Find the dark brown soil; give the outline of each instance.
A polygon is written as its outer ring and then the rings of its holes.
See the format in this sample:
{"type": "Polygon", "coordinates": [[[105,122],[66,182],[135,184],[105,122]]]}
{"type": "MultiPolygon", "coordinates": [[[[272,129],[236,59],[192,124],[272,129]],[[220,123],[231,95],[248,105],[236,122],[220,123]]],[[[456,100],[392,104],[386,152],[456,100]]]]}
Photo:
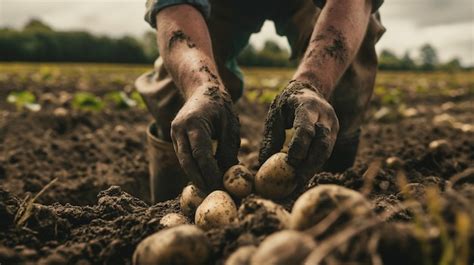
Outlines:
{"type": "MultiPolygon", "coordinates": [[[[113,107],[97,113],[73,110],[69,102],[47,101],[43,95],[47,92],[57,97],[61,91],[73,91],[73,89],[58,90],[62,87],[75,87],[65,81],[59,88],[39,84],[26,86],[44,102],[41,112],[17,110],[5,101],[8,91],[18,88],[14,76],[0,83],[0,264],[129,264],[136,245],[145,237],[161,229],[159,221],[164,214],[179,211],[179,203],[175,200],[150,206],[141,195],[147,192],[147,168],[145,128],[152,118],[144,109],[121,110],[113,107]],[[35,194],[55,178],[59,180],[38,199],[25,226],[19,229],[14,226],[14,217],[27,193],[35,194]],[[60,105],[69,111],[65,116],[52,114],[60,105]]],[[[474,133],[461,131],[447,124],[433,124],[433,117],[446,112],[465,124],[474,124],[474,95],[467,93],[457,98],[413,96],[407,103],[411,106],[421,106],[426,110],[414,117],[383,122],[370,119],[363,128],[362,141],[355,166],[342,174],[318,173],[307,186],[331,183],[366,192],[378,214],[392,209],[405,200],[397,184],[398,169],[392,169],[383,163],[375,169],[375,174],[368,176],[367,169],[372,163],[395,155],[404,162],[403,168],[413,193],[423,204],[425,188],[434,185],[440,188],[443,213],[449,231],[453,231],[458,212],[466,212],[473,224],[474,186],[474,133]],[[447,148],[432,151],[428,147],[431,141],[443,138],[449,142],[447,148]],[[443,102],[455,100],[452,108],[442,110],[440,106],[443,102]]],[[[257,209],[250,209],[257,216],[250,221],[207,232],[214,251],[212,262],[220,263],[240,245],[257,244],[269,234],[280,229],[277,222],[257,209]]],[[[413,221],[413,211],[399,211],[390,218],[390,222],[380,226],[381,236],[379,251],[385,264],[398,264],[402,261],[416,265],[419,245],[410,233],[402,233],[413,221]]],[[[241,153],[241,160],[255,170],[258,157],[256,153],[263,130],[263,122],[267,107],[249,103],[245,99],[240,101],[237,109],[241,116],[241,135],[251,142],[241,153]]],[[[368,260],[359,250],[347,255],[340,253],[339,257],[360,262],[368,260]]],[[[91,90],[98,95],[121,88],[111,84],[91,90]]],[[[433,249],[441,248],[437,236],[430,240],[433,249]]],[[[369,112],[373,113],[380,103],[375,99],[369,112]]],[[[288,209],[296,195],[283,202],[288,209]]],[[[471,247],[473,243],[473,226],[470,230],[471,247]]],[[[440,253],[432,252],[433,259],[439,258],[440,253]]],[[[357,240],[365,242],[362,234],[357,240]]]]}

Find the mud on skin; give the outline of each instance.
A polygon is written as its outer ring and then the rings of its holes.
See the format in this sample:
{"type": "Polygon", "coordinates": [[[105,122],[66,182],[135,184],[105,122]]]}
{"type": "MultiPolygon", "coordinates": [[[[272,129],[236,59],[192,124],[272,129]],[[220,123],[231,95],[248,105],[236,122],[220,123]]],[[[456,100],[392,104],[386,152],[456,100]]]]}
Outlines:
{"type": "Polygon", "coordinates": [[[294,95],[303,94],[302,89],[308,89],[315,92],[322,97],[319,91],[314,87],[306,83],[295,80],[291,80],[287,86],[272,102],[269,109],[268,114],[265,120],[264,132],[263,141],[262,139],[259,155],[259,162],[261,166],[264,163],[271,153],[277,152],[280,150],[272,150],[272,143],[277,142],[285,142],[285,134],[280,135],[276,136],[278,138],[273,140],[274,136],[272,130],[276,126],[281,126],[288,127],[287,121],[283,121],[282,124],[275,124],[282,121],[281,112],[293,111],[293,110],[288,109],[288,102],[290,97],[294,95]]]}
{"type": "Polygon", "coordinates": [[[338,63],[342,64],[346,63],[348,57],[347,50],[346,39],[342,32],[338,30],[333,26],[329,26],[325,33],[317,35],[310,43],[316,43],[316,47],[312,48],[308,54],[308,57],[315,57],[318,65],[322,65],[324,60],[328,57],[332,58],[338,62],[338,63]],[[323,54],[315,54],[318,47],[319,49],[318,42],[327,41],[331,39],[331,43],[323,47],[323,54]]]}
{"type": "MultiPolygon", "coordinates": [[[[227,152],[224,149],[234,150],[240,148],[240,124],[238,116],[234,109],[230,95],[226,91],[222,90],[217,86],[210,86],[204,93],[204,95],[210,98],[213,103],[223,106],[226,113],[222,115],[226,117],[222,122],[224,127],[219,130],[216,133],[213,137],[218,139],[225,138],[225,144],[219,144],[216,153],[216,158],[221,170],[225,171],[238,162],[227,152]]],[[[205,69],[210,70],[206,66],[201,69],[205,69]]],[[[213,74],[209,71],[209,75],[213,74]]]]}
{"type": "MultiPolygon", "coordinates": [[[[215,85],[219,85],[220,84],[218,78],[218,76],[211,71],[207,65],[204,65],[200,67],[199,72],[203,72],[207,74],[208,76],[208,81],[217,84],[215,85]]],[[[200,62],[203,63],[203,61],[200,62]]]]}
{"type": "Polygon", "coordinates": [[[188,47],[191,48],[195,48],[196,46],[196,45],[191,39],[188,35],[186,35],[182,30],[172,31],[172,35],[170,38],[168,42],[168,49],[170,49],[178,42],[185,42],[188,47]]]}

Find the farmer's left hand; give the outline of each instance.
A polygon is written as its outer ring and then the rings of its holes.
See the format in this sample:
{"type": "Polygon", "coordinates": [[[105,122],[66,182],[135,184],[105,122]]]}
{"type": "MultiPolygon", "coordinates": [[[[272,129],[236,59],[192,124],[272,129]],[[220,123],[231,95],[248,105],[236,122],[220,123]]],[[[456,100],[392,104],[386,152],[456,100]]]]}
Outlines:
{"type": "Polygon", "coordinates": [[[292,166],[296,168],[298,174],[307,177],[311,176],[319,170],[331,154],[337,135],[339,128],[339,123],[337,117],[333,108],[324,97],[320,94],[316,88],[307,83],[296,81],[291,81],[287,86],[273,101],[266,119],[264,137],[260,151],[259,158],[260,165],[264,162],[273,154],[279,152],[282,148],[285,141],[285,129],[294,128],[294,134],[289,146],[288,155],[288,161],[292,166]]]}

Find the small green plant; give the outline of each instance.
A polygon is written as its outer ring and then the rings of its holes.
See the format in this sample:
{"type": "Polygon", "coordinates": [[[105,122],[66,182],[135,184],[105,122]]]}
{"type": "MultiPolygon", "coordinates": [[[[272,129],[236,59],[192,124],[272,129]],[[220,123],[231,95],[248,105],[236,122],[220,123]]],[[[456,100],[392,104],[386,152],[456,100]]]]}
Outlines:
{"type": "Polygon", "coordinates": [[[41,109],[41,105],[39,105],[36,101],[36,96],[32,93],[28,91],[17,91],[15,92],[11,92],[7,97],[7,102],[8,102],[15,105],[18,110],[20,110],[24,108],[28,109],[32,111],[38,111],[41,109]]]}
{"type": "Polygon", "coordinates": [[[75,94],[72,102],[72,106],[77,109],[81,110],[92,111],[99,111],[103,109],[104,105],[103,101],[98,97],[91,93],[87,92],[79,92],[75,94]]]}
{"type": "Polygon", "coordinates": [[[141,109],[145,109],[146,107],[145,103],[141,95],[136,91],[135,91],[131,94],[130,98],[136,102],[138,108],[141,109]]]}
{"type": "Polygon", "coordinates": [[[128,108],[137,106],[137,102],[133,99],[128,96],[125,92],[121,91],[114,91],[106,94],[105,99],[105,100],[114,104],[116,108],[123,109],[128,109],[128,108]]]}

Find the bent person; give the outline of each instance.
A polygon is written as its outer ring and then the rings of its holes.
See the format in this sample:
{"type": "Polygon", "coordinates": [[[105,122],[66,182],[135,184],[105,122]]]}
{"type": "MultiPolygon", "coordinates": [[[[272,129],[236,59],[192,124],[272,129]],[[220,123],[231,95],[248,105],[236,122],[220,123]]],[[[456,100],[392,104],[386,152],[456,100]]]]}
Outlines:
{"type": "Polygon", "coordinates": [[[232,104],[243,94],[243,77],[235,59],[248,43],[251,34],[259,32],[265,20],[273,20],[279,35],[286,36],[291,47],[292,59],[298,61],[298,66],[291,80],[272,103],[265,122],[264,138],[260,149],[259,162],[263,162],[282,148],[285,139],[285,129],[294,128],[294,133],[288,151],[288,162],[298,170],[298,174],[305,177],[322,170],[335,172],[344,170],[353,165],[359,141],[360,127],[373,90],[377,67],[375,45],[385,30],[380,21],[380,17],[377,11],[384,0],[355,0],[351,1],[323,0],[147,0],[146,21],[156,29],[160,57],[156,60],[154,70],[141,76],[135,83],[155,121],[148,129],[148,138],[150,146],[150,175],[151,198],[153,203],[176,197],[187,182],[191,181],[201,189],[209,191],[221,187],[223,171],[238,163],[237,156],[240,144],[239,120],[232,104]],[[218,142],[215,156],[212,149],[212,139],[218,142]]]}

